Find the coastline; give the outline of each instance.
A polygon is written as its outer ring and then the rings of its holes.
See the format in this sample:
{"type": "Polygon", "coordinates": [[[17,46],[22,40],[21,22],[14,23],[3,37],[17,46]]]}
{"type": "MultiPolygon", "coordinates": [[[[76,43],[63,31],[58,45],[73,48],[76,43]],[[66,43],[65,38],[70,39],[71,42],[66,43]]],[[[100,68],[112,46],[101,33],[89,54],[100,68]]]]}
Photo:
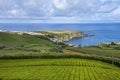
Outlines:
{"type": "Polygon", "coordinates": [[[84,37],[85,37],[85,34],[83,32],[70,30],[46,30],[44,31],[38,31],[38,33],[42,33],[45,34],[46,37],[48,37],[48,39],[52,40],[53,42],[57,41],[55,42],[65,42],[75,38],[84,37]]]}
{"type": "Polygon", "coordinates": [[[72,46],[79,47],[77,46],[76,45],[67,43],[69,40],[80,38],[86,37],[90,37],[94,35],[84,34],[83,32],[71,30],[51,30],[37,31],[12,31],[4,30],[0,30],[0,32],[4,32],[12,34],[16,34],[21,35],[25,34],[32,35],[43,36],[47,38],[51,41],[57,43],[63,43],[67,45],[72,46]]]}

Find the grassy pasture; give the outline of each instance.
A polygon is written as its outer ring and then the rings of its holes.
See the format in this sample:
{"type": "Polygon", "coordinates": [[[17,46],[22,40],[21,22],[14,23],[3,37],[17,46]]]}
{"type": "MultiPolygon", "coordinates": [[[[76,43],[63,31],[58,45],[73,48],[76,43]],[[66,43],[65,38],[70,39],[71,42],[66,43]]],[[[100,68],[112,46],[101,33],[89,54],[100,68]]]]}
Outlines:
{"type": "Polygon", "coordinates": [[[102,62],[93,60],[79,59],[69,58],[71,59],[26,59],[8,60],[0,60],[0,78],[3,80],[120,80],[120,68],[117,67],[110,64],[109,64],[102,62]]]}
{"type": "Polygon", "coordinates": [[[114,60],[114,64],[118,65],[119,67],[120,65],[120,50],[108,49],[102,49],[98,47],[94,46],[89,46],[91,47],[66,47],[66,50],[71,51],[66,53],[70,53],[75,54],[77,53],[79,55],[84,55],[84,57],[86,57],[90,59],[95,59],[110,63],[112,63],[114,60]]]}
{"type": "Polygon", "coordinates": [[[4,46],[8,48],[11,47],[23,47],[29,45],[41,45],[45,46],[56,45],[54,43],[50,41],[46,38],[43,36],[35,36],[26,34],[20,35],[13,33],[15,34],[3,32],[0,32],[0,46],[4,46]]]}
{"type": "Polygon", "coordinates": [[[31,56],[31,53],[33,56],[33,53],[36,57],[36,54],[44,53],[48,53],[51,52],[51,49],[58,48],[58,49],[62,48],[62,45],[59,45],[50,41],[44,36],[36,36],[24,34],[23,35],[19,35],[14,33],[0,32],[0,57],[9,56],[7,57],[12,56],[22,56],[26,55],[27,56],[31,56]]]}
{"type": "Polygon", "coordinates": [[[108,49],[103,49],[96,47],[80,47],[82,48],[78,47],[68,47],[65,49],[67,49],[79,52],[87,54],[91,54],[92,56],[92,54],[96,55],[107,56],[112,56],[113,53],[114,55],[114,57],[120,58],[120,50],[108,49]]]}

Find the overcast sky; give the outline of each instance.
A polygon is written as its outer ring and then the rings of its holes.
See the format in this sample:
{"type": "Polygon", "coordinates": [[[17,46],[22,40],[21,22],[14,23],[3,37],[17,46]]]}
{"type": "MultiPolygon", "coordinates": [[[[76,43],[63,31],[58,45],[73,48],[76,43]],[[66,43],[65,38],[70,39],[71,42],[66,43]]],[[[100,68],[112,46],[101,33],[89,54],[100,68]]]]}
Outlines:
{"type": "Polygon", "coordinates": [[[34,19],[38,19],[43,21],[45,20],[50,21],[48,20],[67,21],[89,21],[93,20],[108,21],[120,21],[120,0],[0,0],[0,17],[1,19],[6,18],[4,19],[13,18],[21,18],[34,19]]]}

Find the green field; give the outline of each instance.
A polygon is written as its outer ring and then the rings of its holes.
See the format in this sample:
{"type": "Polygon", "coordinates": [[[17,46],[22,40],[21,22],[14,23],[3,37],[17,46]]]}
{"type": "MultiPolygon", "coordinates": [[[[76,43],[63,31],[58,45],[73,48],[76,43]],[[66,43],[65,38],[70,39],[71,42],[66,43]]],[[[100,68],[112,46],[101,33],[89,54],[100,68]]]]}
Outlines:
{"type": "Polygon", "coordinates": [[[100,60],[108,63],[112,63],[113,60],[114,62],[114,64],[118,66],[120,66],[120,50],[112,49],[102,49],[96,46],[91,46],[87,47],[66,47],[64,53],[69,53],[74,54],[81,55],[89,59],[93,59],[97,60],[95,59],[100,60]],[[66,51],[67,50],[69,51],[66,51]]]}
{"type": "Polygon", "coordinates": [[[3,80],[120,80],[120,68],[117,67],[110,64],[98,61],[93,60],[77,59],[69,58],[71,59],[26,59],[8,60],[0,60],[0,79],[3,80]]]}
{"type": "Polygon", "coordinates": [[[114,49],[114,48],[105,47],[103,46],[102,48],[97,46],[83,47],[79,46],[79,47],[70,46],[66,45],[63,43],[55,43],[47,39],[46,36],[36,36],[25,34],[21,35],[10,33],[6,33],[0,32],[0,80],[120,80],[120,51],[118,47],[114,49]],[[112,64],[114,60],[114,65],[112,65],[112,64]]]}
{"type": "Polygon", "coordinates": [[[1,32],[0,33],[0,58],[3,57],[1,58],[5,57],[9,57],[13,56],[11,57],[15,56],[13,57],[22,56],[28,56],[35,55],[35,56],[40,54],[43,53],[59,52],[61,51],[61,48],[65,45],[59,45],[55,43],[52,43],[54,42],[48,40],[45,36],[35,36],[26,34],[20,35],[11,33],[1,32]]]}

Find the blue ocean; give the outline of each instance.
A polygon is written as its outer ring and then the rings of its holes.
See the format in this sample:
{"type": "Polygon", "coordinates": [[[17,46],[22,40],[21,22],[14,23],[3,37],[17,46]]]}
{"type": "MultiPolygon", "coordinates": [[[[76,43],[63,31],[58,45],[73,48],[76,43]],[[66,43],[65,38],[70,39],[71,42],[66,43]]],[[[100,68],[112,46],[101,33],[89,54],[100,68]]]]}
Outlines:
{"type": "Polygon", "coordinates": [[[32,31],[47,30],[75,30],[83,32],[86,34],[95,35],[91,37],[78,38],[76,39],[69,40],[67,43],[75,45],[79,45],[79,44],[83,46],[88,46],[97,44],[105,42],[118,41],[120,41],[120,23],[97,23],[91,24],[93,23],[85,24],[86,23],[82,24],[69,24],[71,23],[67,24],[68,23],[64,24],[56,24],[58,23],[54,24],[50,23],[49,24],[45,23],[47,24],[37,23],[0,23],[0,30],[4,30],[19,31],[32,31]]]}

